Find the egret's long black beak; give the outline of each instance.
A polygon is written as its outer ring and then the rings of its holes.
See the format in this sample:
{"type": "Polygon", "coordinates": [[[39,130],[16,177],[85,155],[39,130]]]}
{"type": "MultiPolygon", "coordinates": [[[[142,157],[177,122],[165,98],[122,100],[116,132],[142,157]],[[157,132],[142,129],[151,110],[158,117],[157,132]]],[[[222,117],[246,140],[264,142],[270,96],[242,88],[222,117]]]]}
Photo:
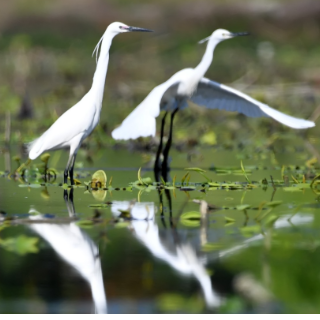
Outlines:
{"type": "Polygon", "coordinates": [[[141,28],[137,27],[129,26],[127,30],[130,32],[153,32],[153,30],[145,29],[146,28],[141,28]]]}
{"type": "Polygon", "coordinates": [[[235,33],[231,33],[232,37],[242,36],[246,36],[251,34],[248,32],[237,32],[235,33]]]}

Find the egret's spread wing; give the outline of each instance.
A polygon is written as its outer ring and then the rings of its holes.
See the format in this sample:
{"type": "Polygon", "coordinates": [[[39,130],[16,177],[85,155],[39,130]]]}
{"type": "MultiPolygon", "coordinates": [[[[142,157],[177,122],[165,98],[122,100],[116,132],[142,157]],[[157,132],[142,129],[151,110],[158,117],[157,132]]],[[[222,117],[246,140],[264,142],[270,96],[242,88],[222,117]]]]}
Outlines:
{"type": "Polygon", "coordinates": [[[144,100],[128,115],[119,127],[112,131],[112,137],[116,140],[120,140],[137,139],[138,137],[142,137],[155,136],[156,132],[156,118],[160,112],[160,102],[162,93],[159,87],[154,88],[144,100]]]}
{"type": "Polygon", "coordinates": [[[156,132],[156,118],[162,110],[172,111],[169,104],[172,103],[173,98],[170,94],[172,93],[170,88],[175,89],[177,83],[192,69],[183,69],[172,76],[170,79],[154,88],[148,95],[129,115],[122,123],[119,127],[112,131],[112,137],[117,140],[137,139],[139,137],[155,136],[156,132]]]}
{"type": "Polygon", "coordinates": [[[309,128],[315,126],[314,122],[293,117],[280,112],[258,101],[239,91],[224,85],[205,78],[202,78],[198,85],[197,90],[190,99],[194,103],[210,109],[217,109],[242,113],[249,117],[270,117],[283,124],[292,128],[299,129],[309,128]]]}

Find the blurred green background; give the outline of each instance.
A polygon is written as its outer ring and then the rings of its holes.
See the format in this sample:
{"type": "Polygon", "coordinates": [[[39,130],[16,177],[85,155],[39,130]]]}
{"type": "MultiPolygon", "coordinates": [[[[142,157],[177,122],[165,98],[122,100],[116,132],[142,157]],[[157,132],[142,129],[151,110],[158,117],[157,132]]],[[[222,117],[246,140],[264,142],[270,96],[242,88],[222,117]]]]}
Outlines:
{"type": "MultiPolygon", "coordinates": [[[[143,99],[153,87],[165,81],[173,74],[183,68],[196,66],[204,53],[205,45],[199,45],[198,41],[208,36],[217,28],[224,28],[233,31],[249,31],[252,36],[223,42],[216,49],[213,63],[206,75],[213,80],[227,84],[245,92],[277,109],[295,116],[316,120],[318,115],[320,74],[319,62],[320,46],[320,1],[261,0],[257,1],[183,1],[179,0],[163,1],[68,0],[44,1],[19,0],[7,1],[1,0],[0,5],[0,141],[9,140],[9,136],[5,137],[6,125],[11,119],[10,142],[21,144],[32,140],[47,129],[62,113],[79,101],[90,88],[95,68],[95,59],[91,57],[92,51],[108,25],[115,20],[131,25],[153,29],[153,34],[131,34],[119,35],[114,39],[111,51],[100,124],[83,146],[111,146],[115,144],[110,133],[143,99]]],[[[313,141],[317,141],[318,127],[306,131],[294,131],[270,119],[247,119],[241,115],[219,111],[209,111],[193,106],[178,115],[175,133],[175,145],[181,148],[202,144],[225,144],[236,139],[255,144],[259,139],[268,138],[273,132],[307,136],[313,141]]],[[[155,148],[148,138],[134,143],[147,147],[155,148]]],[[[124,142],[119,145],[127,145],[132,143],[124,142]]]]}

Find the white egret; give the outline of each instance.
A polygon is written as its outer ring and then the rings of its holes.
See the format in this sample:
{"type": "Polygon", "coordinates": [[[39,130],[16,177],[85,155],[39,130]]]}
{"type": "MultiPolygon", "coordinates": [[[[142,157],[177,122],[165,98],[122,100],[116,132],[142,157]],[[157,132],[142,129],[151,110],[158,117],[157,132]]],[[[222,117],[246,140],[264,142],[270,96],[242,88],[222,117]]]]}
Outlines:
{"type": "Polygon", "coordinates": [[[280,112],[254,99],[243,93],[224,85],[210,80],[204,77],[205,74],[212,62],[214,50],[217,44],[224,40],[230,39],[237,36],[243,36],[249,34],[244,32],[240,33],[232,33],[226,30],[218,29],[212,33],[212,35],[199,42],[201,43],[208,41],[207,48],[201,61],[195,69],[190,68],[182,70],[173,75],[170,79],[154,88],[149,94],[112,133],[112,137],[117,140],[135,139],[139,137],[155,136],[156,132],[156,118],[160,113],[160,111],[166,111],[162,121],[160,144],[158,150],[155,163],[155,172],[159,167],[159,159],[162,149],[162,142],[165,119],[168,112],[171,112],[171,118],[170,131],[167,144],[163,152],[164,159],[162,167],[162,172],[167,171],[167,159],[172,140],[172,127],[174,115],[178,110],[186,107],[188,100],[196,104],[209,109],[220,109],[242,113],[249,117],[270,117],[283,124],[292,128],[299,129],[303,129],[315,126],[314,122],[302,119],[295,118],[280,112]]]}
{"type": "Polygon", "coordinates": [[[57,120],[52,126],[37,139],[30,143],[28,147],[29,151],[29,158],[33,160],[46,151],[60,149],[66,147],[70,147],[70,154],[64,174],[64,183],[67,183],[68,173],[70,174],[71,185],[74,184],[73,174],[74,164],[78,150],[82,142],[93,130],[97,125],[99,121],[102,104],[105,81],[109,59],[109,50],[113,39],[118,33],[135,32],[151,32],[151,30],[128,26],[119,22],[115,22],[110,24],[94,49],[93,54],[95,53],[97,58],[100,45],[101,47],[100,54],[97,63],[96,70],[94,74],[92,86],[88,93],[76,104],[62,115],[57,120]]]}

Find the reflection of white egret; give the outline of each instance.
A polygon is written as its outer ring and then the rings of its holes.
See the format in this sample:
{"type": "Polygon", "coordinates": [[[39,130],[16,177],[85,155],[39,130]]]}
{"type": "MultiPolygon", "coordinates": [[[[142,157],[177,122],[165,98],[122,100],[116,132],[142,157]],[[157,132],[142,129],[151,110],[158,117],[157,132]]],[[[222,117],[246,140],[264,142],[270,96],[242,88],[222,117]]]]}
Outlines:
{"type": "Polygon", "coordinates": [[[172,268],[184,275],[193,275],[199,282],[203,291],[206,303],[210,307],[216,307],[220,305],[220,299],[214,291],[208,274],[201,259],[196,255],[195,251],[189,243],[179,244],[175,245],[170,251],[167,246],[167,242],[160,236],[158,226],[155,220],[155,206],[153,202],[144,202],[136,203],[133,205],[128,201],[113,201],[111,208],[111,210],[114,216],[119,216],[121,212],[130,208],[130,212],[132,219],[131,226],[137,239],[157,258],[162,260],[169,264],[172,268]]]}
{"type": "MultiPolygon", "coordinates": [[[[89,236],[84,232],[73,222],[66,224],[42,223],[34,223],[30,224],[30,228],[37,233],[50,244],[60,257],[78,271],[81,276],[89,283],[97,313],[107,313],[107,304],[103,281],[99,252],[97,247],[89,236]]],[[[40,214],[36,215],[31,215],[30,217],[33,221],[46,219],[43,215],[40,214]]],[[[32,208],[29,213],[35,213],[32,208]]]]}
{"type": "MultiPolygon", "coordinates": [[[[288,215],[283,216],[276,220],[273,227],[274,229],[278,229],[287,227],[291,227],[295,225],[300,225],[307,224],[312,222],[314,218],[312,215],[302,214],[295,214],[294,216],[288,215]]],[[[264,239],[264,237],[261,233],[257,235],[252,237],[246,240],[241,244],[237,245],[225,250],[221,250],[219,253],[219,257],[221,258],[226,256],[237,252],[242,249],[249,247],[251,243],[264,239]]]]}
{"type": "Polygon", "coordinates": [[[140,31],[151,31],[146,29],[131,27],[119,22],[114,22],[108,26],[104,34],[98,43],[94,51],[98,54],[99,48],[101,45],[101,50],[93,80],[92,86],[88,93],[76,104],[57,119],[57,121],[45,132],[38,138],[29,145],[29,158],[33,160],[46,151],[60,149],[66,147],[70,147],[70,154],[64,174],[64,183],[67,183],[68,172],[70,176],[71,184],[74,185],[73,173],[74,165],[77,153],[82,141],[88,137],[97,125],[99,121],[102,104],[105,81],[109,59],[109,51],[113,38],[117,35],[121,33],[140,31]]]}

